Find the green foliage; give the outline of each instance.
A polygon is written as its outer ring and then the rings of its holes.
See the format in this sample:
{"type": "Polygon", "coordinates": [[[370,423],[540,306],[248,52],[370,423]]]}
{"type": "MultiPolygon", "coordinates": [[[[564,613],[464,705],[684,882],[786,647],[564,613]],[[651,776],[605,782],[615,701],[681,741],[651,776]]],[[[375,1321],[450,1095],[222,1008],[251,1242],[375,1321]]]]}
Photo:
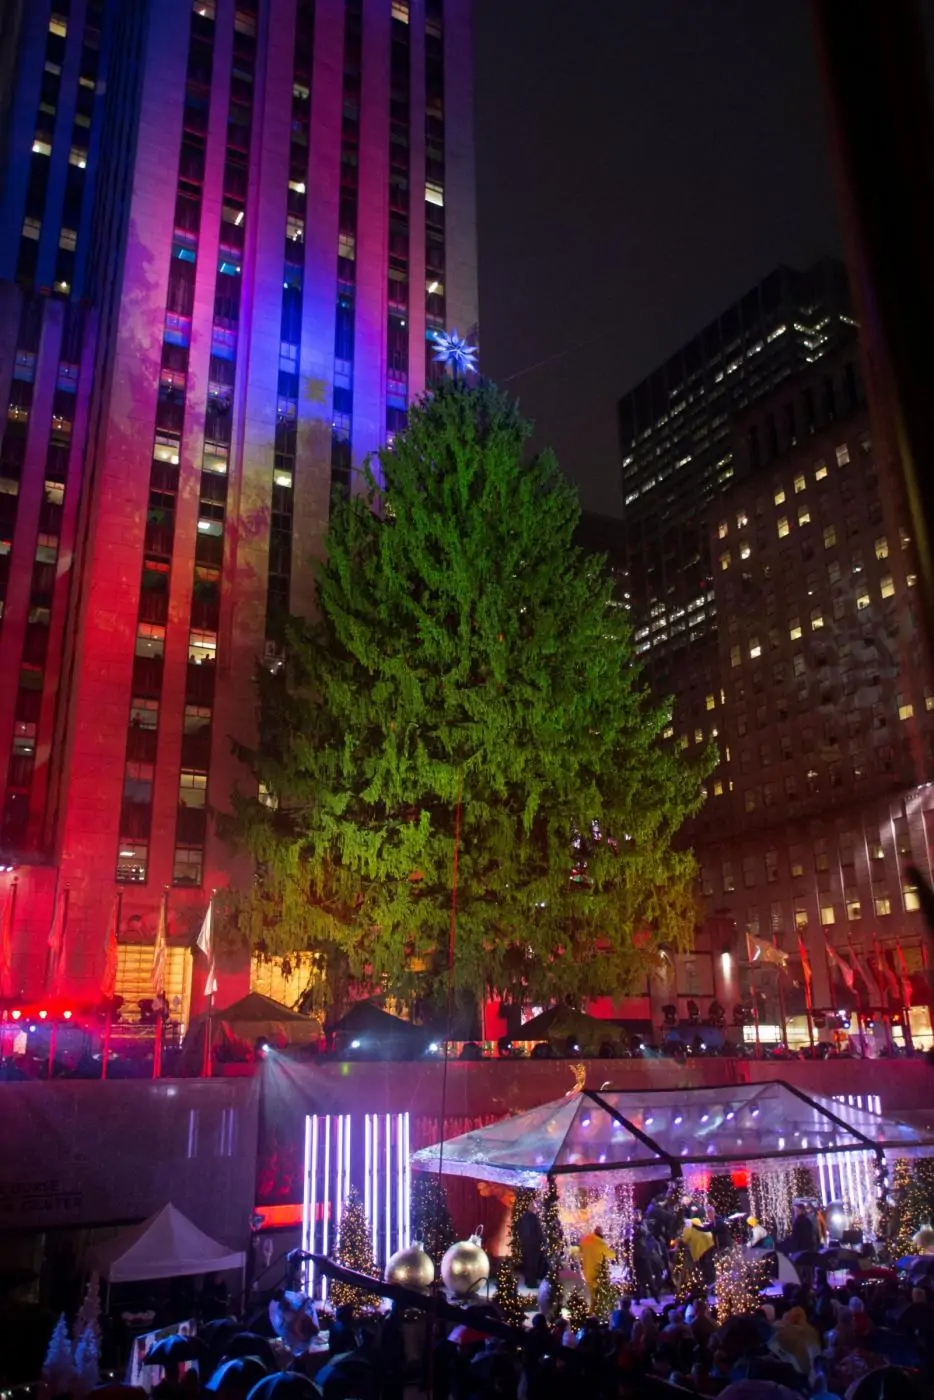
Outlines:
{"type": "MultiPolygon", "coordinates": [[[[375,1278],[378,1272],[373,1257],[371,1245],[371,1231],[358,1192],[352,1187],[346,1200],[340,1224],[337,1247],[334,1256],[337,1262],[355,1271],[375,1278]]],[[[372,1307],[375,1296],[336,1280],[331,1285],[331,1298],[335,1307],[349,1303],[356,1310],[372,1307]]]]}
{"type": "Polygon", "coordinates": [[[563,1298],[563,1287],[561,1283],[561,1272],[565,1261],[566,1245],[558,1208],[558,1199],[556,1183],[554,1177],[549,1177],[546,1191],[543,1198],[540,1217],[544,1239],[544,1246],[547,1263],[546,1278],[551,1291],[551,1314],[556,1314],[561,1310],[563,1298]]]}
{"type": "Polygon", "coordinates": [[[233,829],[259,864],[260,880],[233,912],[237,935],[274,953],[311,947],[346,958],[351,976],[411,996],[446,964],[456,823],[461,813],[455,981],[477,993],[520,988],[532,998],[621,991],[644,973],[659,942],[686,947],[695,921],[693,856],[670,845],[685,817],[698,808],[712,753],[692,764],[660,742],[669,709],[653,703],[640,679],[625,610],[615,602],[604,560],[584,554],[572,543],[580,507],[550,454],[522,460],[529,429],[510,400],[493,387],[446,382],[410,411],[408,428],[380,455],[368,492],[336,507],[318,580],[319,621],[289,624],[286,667],[260,677],[260,744],[244,756],[277,808],[238,796],[233,829]]]}
{"type": "Polygon", "coordinates": [[[413,1173],[411,1201],[412,1238],[420,1242],[437,1266],[449,1247],[457,1241],[444,1186],[435,1173],[413,1173]]]}
{"type": "MultiPolygon", "coordinates": [[[[909,1177],[903,1193],[901,1217],[904,1221],[904,1231],[909,1243],[920,1228],[934,1224],[934,1158],[919,1158],[912,1162],[909,1177]]],[[[913,1248],[909,1247],[908,1253],[913,1252],[913,1248]]]]}
{"type": "Polygon", "coordinates": [[[613,1283],[611,1277],[609,1260],[605,1258],[600,1262],[591,1300],[591,1313],[602,1321],[607,1321],[616,1305],[619,1297],[619,1291],[613,1283]]]}

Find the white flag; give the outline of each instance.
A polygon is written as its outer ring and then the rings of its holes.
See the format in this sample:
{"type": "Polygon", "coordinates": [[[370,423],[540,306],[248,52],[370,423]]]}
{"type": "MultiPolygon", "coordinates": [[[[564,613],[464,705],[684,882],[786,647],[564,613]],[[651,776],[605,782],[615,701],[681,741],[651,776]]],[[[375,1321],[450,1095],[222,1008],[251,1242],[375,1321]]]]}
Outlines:
{"type": "Polygon", "coordinates": [[[213,945],[213,900],[210,900],[207,909],[197,941],[197,948],[204,954],[208,961],[208,968],[204,991],[206,997],[212,997],[217,989],[216,969],[213,945]]]}

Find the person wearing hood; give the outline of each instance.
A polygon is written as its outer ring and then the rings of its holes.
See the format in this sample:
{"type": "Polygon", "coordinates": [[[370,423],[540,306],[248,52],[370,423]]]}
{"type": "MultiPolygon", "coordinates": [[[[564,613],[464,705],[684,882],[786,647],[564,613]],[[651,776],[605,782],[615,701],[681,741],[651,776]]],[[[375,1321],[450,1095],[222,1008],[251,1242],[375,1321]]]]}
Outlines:
{"type": "Polygon", "coordinates": [[[810,1373],[814,1358],[819,1354],[821,1347],[821,1338],[816,1329],[809,1323],[804,1308],[797,1306],[792,1308],[780,1319],[775,1328],[770,1349],[783,1353],[790,1360],[799,1373],[806,1376],[810,1373]]]}

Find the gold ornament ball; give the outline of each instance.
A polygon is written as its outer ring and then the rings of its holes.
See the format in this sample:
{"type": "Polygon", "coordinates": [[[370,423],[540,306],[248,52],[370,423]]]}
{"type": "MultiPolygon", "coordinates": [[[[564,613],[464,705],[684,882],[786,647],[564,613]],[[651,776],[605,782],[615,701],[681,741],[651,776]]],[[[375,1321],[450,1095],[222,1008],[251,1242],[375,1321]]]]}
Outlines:
{"type": "Polygon", "coordinates": [[[490,1271],[489,1258],[481,1246],[479,1236],[475,1235],[469,1240],[456,1243],[447,1250],[441,1262],[441,1275],[447,1290],[457,1297],[466,1297],[478,1290],[489,1279],[490,1271]]]}
{"type": "Polygon", "coordinates": [[[435,1279],[435,1265],[420,1243],[415,1243],[411,1246],[398,1251],[391,1256],[385,1268],[384,1278],[386,1282],[415,1289],[428,1290],[435,1279]]]}

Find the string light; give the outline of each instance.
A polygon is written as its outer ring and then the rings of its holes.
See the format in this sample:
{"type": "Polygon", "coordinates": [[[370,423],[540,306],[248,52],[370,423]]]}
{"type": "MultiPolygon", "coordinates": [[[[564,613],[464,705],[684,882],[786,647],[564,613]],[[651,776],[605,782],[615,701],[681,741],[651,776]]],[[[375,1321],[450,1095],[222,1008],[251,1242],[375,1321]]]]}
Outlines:
{"type": "Polygon", "coordinates": [[[719,1254],[715,1261],[715,1288],[717,1319],[720,1326],[731,1317],[754,1314],[759,1304],[760,1277],[764,1261],[751,1261],[745,1251],[739,1248],[733,1248],[719,1254]]]}

